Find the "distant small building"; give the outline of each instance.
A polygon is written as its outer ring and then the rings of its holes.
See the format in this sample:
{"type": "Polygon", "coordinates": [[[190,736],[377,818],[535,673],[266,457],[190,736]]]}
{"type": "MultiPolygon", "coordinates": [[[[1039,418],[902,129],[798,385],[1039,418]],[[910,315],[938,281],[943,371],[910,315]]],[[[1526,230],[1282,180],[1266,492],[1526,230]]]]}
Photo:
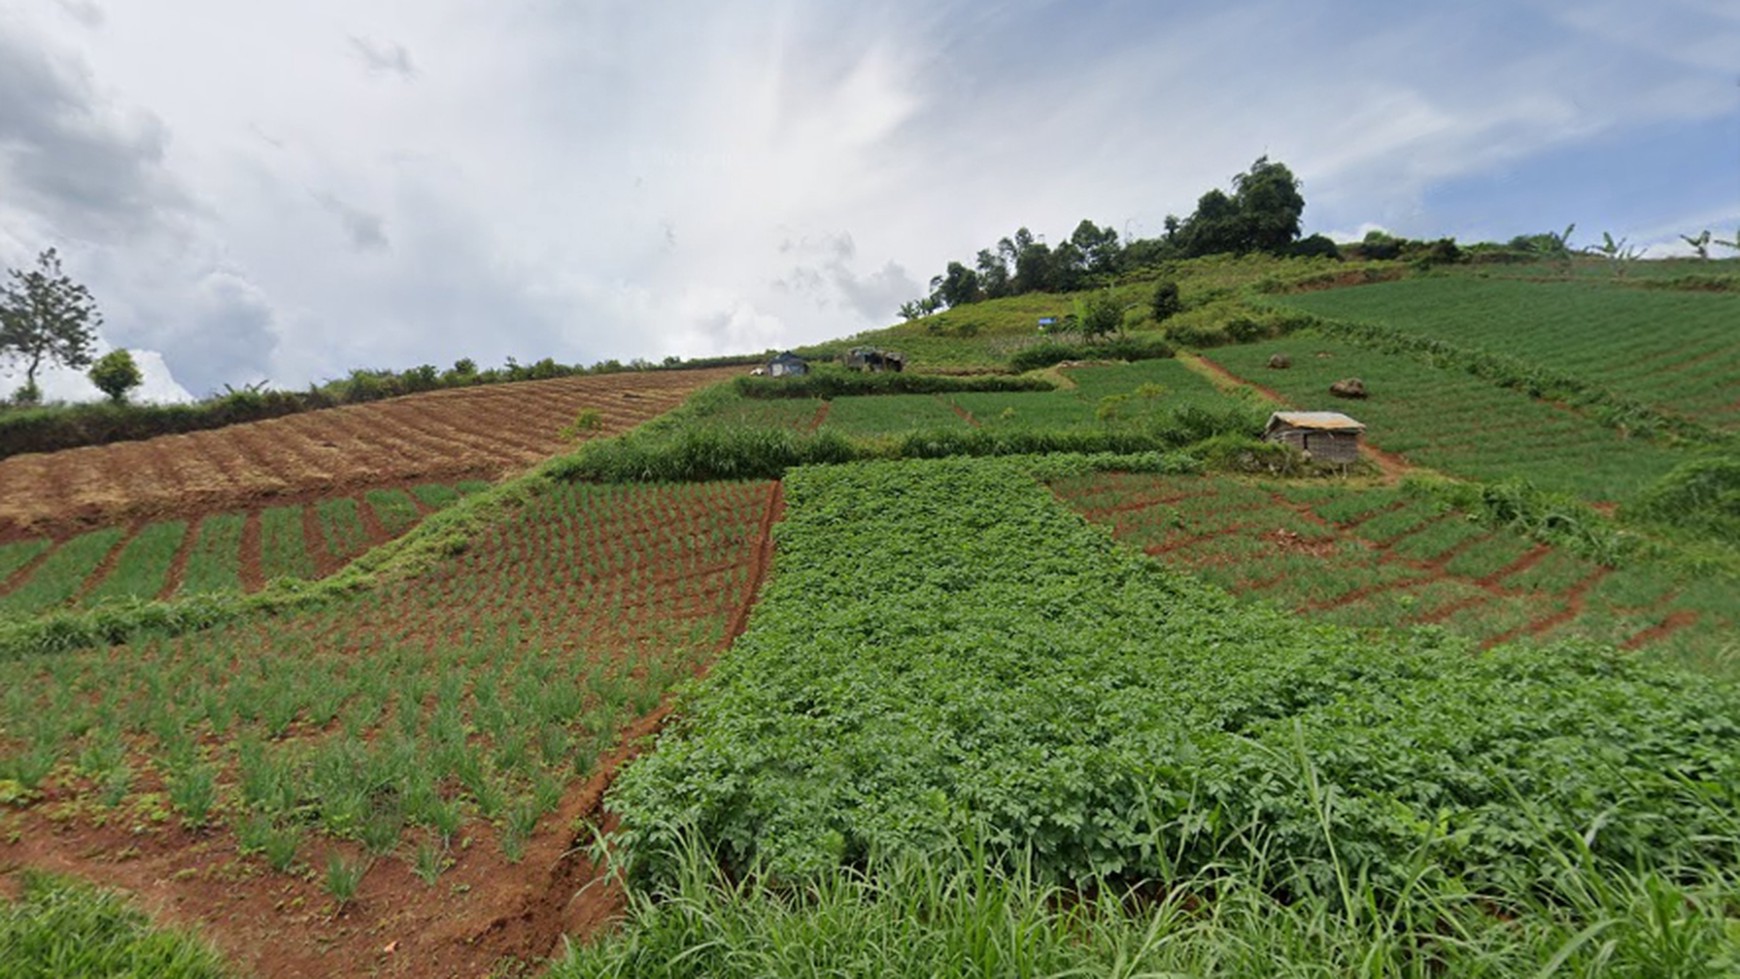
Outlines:
{"type": "Polygon", "coordinates": [[[877,372],[888,371],[899,372],[903,370],[905,363],[904,356],[898,352],[882,350],[870,347],[855,347],[848,351],[844,364],[850,370],[877,372]]]}
{"type": "Polygon", "coordinates": [[[1350,464],[1359,460],[1359,443],[1366,426],[1341,412],[1312,412],[1276,412],[1271,415],[1265,430],[1264,440],[1289,444],[1310,456],[1313,460],[1344,464],[1350,464]]]}
{"type": "Polygon", "coordinates": [[[807,373],[809,369],[806,361],[790,351],[785,351],[770,359],[767,364],[765,372],[767,376],[775,377],[794,376],[801,376],[807,373]]]}

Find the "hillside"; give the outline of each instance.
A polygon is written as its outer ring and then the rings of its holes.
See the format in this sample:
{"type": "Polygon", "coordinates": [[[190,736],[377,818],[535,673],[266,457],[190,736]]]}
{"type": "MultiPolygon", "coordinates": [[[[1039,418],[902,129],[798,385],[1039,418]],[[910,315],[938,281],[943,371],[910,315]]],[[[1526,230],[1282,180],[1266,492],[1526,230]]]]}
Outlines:
{"type": "Polygon", "coordinates": [[[1084,297],[1035,293],[973,303],[804,351],[823,359],[810,379],[781,383],[731,368],[577,377],[425,394],[200,433],[0,461],[0,867],[0,939],[53,946],[68,907],[106,922],[127,912],[61,877],[122,889],[163,922],[186,928],[245,973],[654,975],[1255,973],[1280,961],[1300,974],[1717,974],[1740,961],[1731,897],[1740,882],[1740,601],[1732,379],[1740,354],[1729,262],[1644,264],[1622,282],[1594,262],[1488,266],[1248,257],[1171,262],[1118,280],[1126,346],[1038,332],[1084,297]],[[1366,424],[1367,461],[1348,468],[1312,461],[1253,438],[1277,407],[1348,411],[1366,424]],[[912,367],[899,381],[850,374],[824,359],[862,343],[902,350],[912,367]],[[1061,340],[1085,355],[1021,373],[1010,360],[1061,340]],[[1150,300],[1161,281],[1176,282],[1183,309],[1158,322],[1150,300]],[[1364,401],[1330,399],[1327,385],[1349,375],[1367,382],[1364,401]]]}

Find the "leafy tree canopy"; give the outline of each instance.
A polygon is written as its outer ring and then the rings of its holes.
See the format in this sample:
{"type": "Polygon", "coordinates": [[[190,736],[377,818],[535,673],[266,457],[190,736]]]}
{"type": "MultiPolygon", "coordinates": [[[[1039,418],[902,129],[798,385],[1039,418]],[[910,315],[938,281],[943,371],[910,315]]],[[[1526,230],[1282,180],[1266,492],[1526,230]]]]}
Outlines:
{"type": "Polygon", "coordinates": [[[0,356],[24,365],[26,382],[19,395],[26,401],[38,398],[37,373],[46,362],[82,369],[92,362],[92,347],[102,318],[86,287],[71,280],[62,272],[57,250],[50,248],[39,255],[36,268],[30,271],[10,270],[8,283],[0,289],[0,356]]]}
{"type": "Polygon", "coordinates": [[[126,349],[116,349],[97,360],[88,373],[89,379],[112,401],[118,404],[126,401],[127,393],[141,384],[143,380],[142,373],[131,354],[126,349]]]}

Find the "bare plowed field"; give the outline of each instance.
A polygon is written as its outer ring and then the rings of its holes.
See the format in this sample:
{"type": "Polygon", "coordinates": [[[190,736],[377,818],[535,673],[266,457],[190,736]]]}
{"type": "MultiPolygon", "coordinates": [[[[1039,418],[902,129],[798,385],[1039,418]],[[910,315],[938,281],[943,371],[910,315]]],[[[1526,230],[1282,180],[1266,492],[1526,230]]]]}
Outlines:
{"type": "Polygon", "coordinates": [[[557,433],[583,410],[596,409],[603,423],[587,437],[615,435],[675,406],[696,389],[740,373],[736,367],[707,370],[631,373],[525,382],[437,392],[308,413],[210,431],[0,460],[0,541],[44,534],[63,536],[76,530],[135,519],[245,509],[258,502],[422,481],[494,478],[540,461],[567,446],[557,433]]]}

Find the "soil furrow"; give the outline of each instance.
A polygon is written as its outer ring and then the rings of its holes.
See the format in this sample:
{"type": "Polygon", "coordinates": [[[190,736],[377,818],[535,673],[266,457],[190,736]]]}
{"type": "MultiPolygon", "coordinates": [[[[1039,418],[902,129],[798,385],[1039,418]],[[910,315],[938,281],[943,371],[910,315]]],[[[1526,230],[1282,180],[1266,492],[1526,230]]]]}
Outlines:
{"type": "Polygon", "coordinates": [[[138,535],[143,526],[142,522],[135,521],[120,537],[86,578],[76,595],[76,602],[80,603],[112,573],[118,565],[121,555],[138,535]]]}

